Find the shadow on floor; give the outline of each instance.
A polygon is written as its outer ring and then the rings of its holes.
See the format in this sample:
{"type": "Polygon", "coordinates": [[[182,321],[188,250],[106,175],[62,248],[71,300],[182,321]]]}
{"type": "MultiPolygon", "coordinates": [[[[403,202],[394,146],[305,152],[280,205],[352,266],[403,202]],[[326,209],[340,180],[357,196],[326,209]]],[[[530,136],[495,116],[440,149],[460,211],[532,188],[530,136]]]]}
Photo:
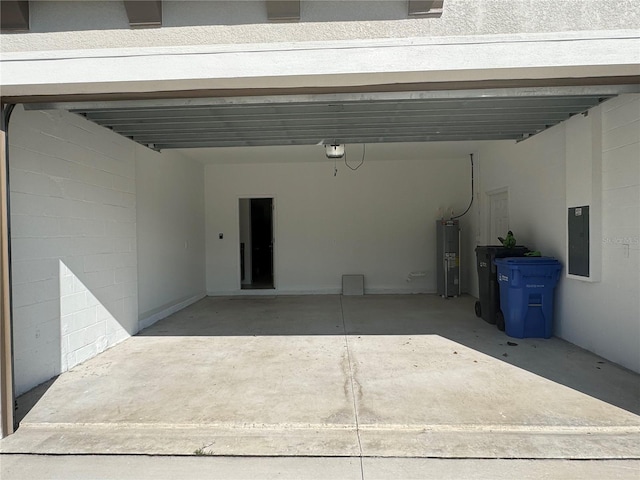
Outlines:
{"type": "Polygon", "coordinates": [[[229,297],[208,297],[140,332],[139,336],[261,336],[355,335],[437,335],[497,359],[636,414],[640,416],[640,375],[558,338],[544,339],[512,339],[474,315],[475,298],[468,296],[445,300],[435,295],[378,295],[355,297],[344,297],[337,295],[319,295],[315,296],[229,297]]]}
{"type": "Polygon", "coordinates": [[[55,382],[59,378],[57,376],[39,385],[18,397],[16,399],[14,417],[15,426],[17,429],[20,423],[34,406],[35,406],[55,382]]]}

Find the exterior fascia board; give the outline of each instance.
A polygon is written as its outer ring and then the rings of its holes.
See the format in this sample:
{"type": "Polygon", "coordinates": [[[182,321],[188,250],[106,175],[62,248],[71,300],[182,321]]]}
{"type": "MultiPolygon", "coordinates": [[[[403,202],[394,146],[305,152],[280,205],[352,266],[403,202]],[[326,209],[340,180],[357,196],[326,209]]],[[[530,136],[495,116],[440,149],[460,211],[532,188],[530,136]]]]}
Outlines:
{"type": "Polygon", "coordinates": [[[130,49],[97,51],[11,53],[2,55],[2,74],[0,78],[3,96],[56,95],[223,89],[330,87],[389,84],[501,80],[635,76],[640,75],[640,60],[635,53],[640,50],[640,36],[636,33],[609,32],[617,35],[572,36],[565,35],[555,39],[547,35],[480,37],[475,42],[468,38],[460,42],[455,39],[396,39],[389,41],[334,42],[305,44],[204,47],[172,47],[134,50],[130,49]]]}

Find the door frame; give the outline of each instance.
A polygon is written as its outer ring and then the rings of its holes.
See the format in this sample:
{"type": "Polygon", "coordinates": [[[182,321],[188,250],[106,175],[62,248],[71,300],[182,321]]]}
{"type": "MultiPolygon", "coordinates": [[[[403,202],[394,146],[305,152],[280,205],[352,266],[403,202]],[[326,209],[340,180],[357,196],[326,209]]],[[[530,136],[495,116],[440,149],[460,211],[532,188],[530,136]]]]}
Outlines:
{"type": "Polygon", "coordinates": [[[277,237],[277,199],[275,194],[243,194],[236,197],[236,217],[238,221],[237,240],[237,251],[236,258],[238,262],[237,269],[237,284],[238,292],[242,294],[261,295],[272,295],[278,288],[277,259],[277,250],[278,246],[277,237]],[[240,249],[240,200],[247,199],[261,199],[268,198],[272,200],[272,239],[273,285],[273,289],[242,289],[242,276],[241,265],[239,261],[241,252],[240,249]]]}
{"type": "Polygon", "coordinates": [[[0,130],[0,311],[0,412],[2,429],[0,433],[0,439],[14,433],[14,402],[13,379],[12,344],[11,311],[9,241],[8,184],[7,180],[6,133],[0,130]]]}

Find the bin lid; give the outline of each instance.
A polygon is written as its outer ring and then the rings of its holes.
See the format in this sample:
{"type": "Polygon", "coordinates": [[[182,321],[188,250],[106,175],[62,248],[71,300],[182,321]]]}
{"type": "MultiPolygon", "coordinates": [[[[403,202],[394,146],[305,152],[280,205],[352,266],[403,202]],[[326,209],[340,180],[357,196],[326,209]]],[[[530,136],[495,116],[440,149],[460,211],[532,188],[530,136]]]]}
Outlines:
{"type": "Polygon", "coordinates": [[[496,258],[493,262],[497,265],[557,265],[561,263],[553,257],[506,257],[504,258],[496,258]]]}
{"type": "Polygon", "coordinates": [[[518,245],[510,248],[505,247],[501,245],[480,245],[475,248],[475,252],[480,252],[493,253],[497,252],[504,253],[512,252],[519,253],[523,252],[525,253],[530,250],[525,246],[518,245]]]}

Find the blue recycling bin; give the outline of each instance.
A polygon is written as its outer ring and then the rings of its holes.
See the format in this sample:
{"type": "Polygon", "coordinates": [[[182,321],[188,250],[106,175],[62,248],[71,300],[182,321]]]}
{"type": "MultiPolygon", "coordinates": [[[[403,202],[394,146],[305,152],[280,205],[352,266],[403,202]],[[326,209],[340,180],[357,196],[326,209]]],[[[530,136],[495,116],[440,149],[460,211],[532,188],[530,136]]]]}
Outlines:
{"type": "Polygon", "coordinates": [[[500,306],[504,321],[505,331],[508,336],[518,338],[551,338],[553,331],[553,307],[554,291],[560,277],[562,266],[554,257],[510,257],[508,258],[496,258],[494,262],[497,267],[497,272],[500,294],[500,306]]]}

